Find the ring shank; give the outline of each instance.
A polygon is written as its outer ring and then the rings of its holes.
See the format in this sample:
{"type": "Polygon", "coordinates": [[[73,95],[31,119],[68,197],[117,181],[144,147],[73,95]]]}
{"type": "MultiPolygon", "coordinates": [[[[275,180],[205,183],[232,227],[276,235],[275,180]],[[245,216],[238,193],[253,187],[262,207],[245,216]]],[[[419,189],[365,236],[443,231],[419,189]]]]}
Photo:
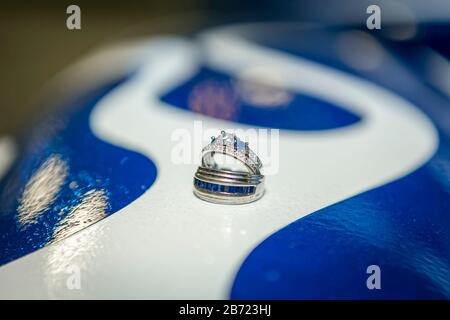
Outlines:
{"type": "Polygon", "coordinates": [[[260,175],[252,175],[240,172],[221,170],[217,170],[204,167],[199,167],[194,178],[194,194],[202,199],[210,202],[226,204],[242,204],[255,201],[262,197],[264,193],[264,176],[260,175]]]}

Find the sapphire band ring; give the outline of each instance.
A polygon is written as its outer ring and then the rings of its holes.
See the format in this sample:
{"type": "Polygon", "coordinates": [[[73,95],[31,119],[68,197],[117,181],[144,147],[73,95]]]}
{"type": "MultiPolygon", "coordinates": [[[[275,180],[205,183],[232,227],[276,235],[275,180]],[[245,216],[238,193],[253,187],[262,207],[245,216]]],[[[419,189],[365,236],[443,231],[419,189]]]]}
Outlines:
{"type": "Polygon", "coordinates": [[[264,177],[261,173],[262,163],[255,153],[249,149],[248,144],[243,142],[234,135],[226,133],[223,130],[220,136],[211,138],[211,142],[202,151],[202,164],[198,168],[194,178],[194,194],[201,199],[211,202],[225,204],[242,204],[255,201],[262,197],[264,193],[264,177]],[[216,157],[218,154],[230,157],[240,163],[241,168],[230,169],[224,164],[218,164],[216,157]]]}

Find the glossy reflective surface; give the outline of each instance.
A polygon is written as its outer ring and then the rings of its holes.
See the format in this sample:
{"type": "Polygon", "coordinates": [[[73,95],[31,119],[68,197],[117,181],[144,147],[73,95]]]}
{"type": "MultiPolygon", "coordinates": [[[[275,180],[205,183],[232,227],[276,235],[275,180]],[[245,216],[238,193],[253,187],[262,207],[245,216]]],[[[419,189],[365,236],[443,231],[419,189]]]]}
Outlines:
{"type": "MultiPolygon", "coordinates": [[[[313,60],[290,59],[285,55],[267,55],[267,47],[254,47],[247,43],[229,43],[228,49],[239,49],[245,55],[232,55],[219,48],[214,55],[223,68],[218,71],[211,66],[206,84],[202,84],[201,69],[189,68],[182,79],[176,76],[179,67],[196,66],[190,58],[185,41],[155,41],[146,74],[118,88],[96,109],[92,126],[107,141],[116,142],[127,148],[138,148],[158,157],[160,177],[157,184],[120,214],[36,253],[0,269],[1,286],[0,295],[60,297],[217,298],[287,297],[390,298],[400,293],[402,298],[447,296],[449,247],[448,234],[448,154],[446,128],[437,124],[446,118],[447,100],[426,86],[427,79],[392,58],[388,51],[378,51],[367,66],[355,64],[348,54],[360,52],[343,50],[342,44],[353,46],[354,33],[342,37],[340,31],[327,30],[323,39],[319,34],[303,35],[300,43],[298,29],[290,33],[276,34],[276,40],[283,39],[291,54],[303,54],[313,60]],[[215,126],[225,124],[214,117],[240,123],[283,128],[283,122],[292,125],[280,133],[280,151],[283,155],[279,173],[267,179],[267,193],[261,200],[249,205],[218,208],[195,198],[191,193],[193,167],[189,170],[171,163],[169,139],[176,128],[190,128],[195,115],[173,109],[152,96],[161,83],[166,85],[163,97],[177,108],[191,110],[205,115],[205,124],[215,126]],[[253,81],[264,72],[242,70],[242,59],[259,56],[266,65],[291,61],[282,71],[296,81],[297,90],[290,90],[278,82],[253,81]],[[382,273],[382,291],[370,293],[366,288],[366,266],[379,263],[382,273]],[[67,270],[74,264],[83,269],[83,291],[69,291],[66,286],[67,270]],[[415,105],[427,112],[441,132],[439,152],[433,157],[439,139],[432,123],[415,105]],[[342,109],[353,121],[342,121],[329,115],[340,114],[342,109]],[[307,123],[302,120],[309,112],[316,113],[307,123]],[[431,116],[430,105],[439,116],[431,116]],[[294,44],[306,46],[296,51],[294,44]],[[295,99],[304,95],[313,99],[295,99]],[[414,105],[399,97],[397,92],[414,105]],[[392,94],[380,87],[388,87],[392,94]],[[149,140],[156,135],[163,138],[149,140]]],[[[80,193],[77,199],[52,226],[49,238],[65,233],[64,225],[75,231],[86,216],[96,219],[115,211],[110,207],[122,193],[111,194],[104,184],[94,185],[80,193]]],[[[62,152],[52,152],[39,160],[21,184],[23,189],[35,190],[37,185],[47,185],[43,173],[62,175],[60,190],[67,190],[73,164],[62,152]]],[[[44,196],[41,201],[24,201],[24,208],[36,208],[26,230],[37,225],[48,215],[41,212],[42,203],[57,203],[59,198],[44,196]]],[[[105,160],[97,154],[98,144],[83,146],[98,161],[108,164],[112,156],[105,160]]],[[[365,36],[356,36],[356,40],[381,49],[365,36]]],[[[138,174],[132,174],[121,181],[131,187],[138,174]]],[[[264,43],[283,53],[288,50],[279,43],[264,43]]],[[[220,32],[210,35],[210,41],[221,39],[220,32]]],[[[29,199],[17,191],[16,200],[29,199]]],[[[271,40],[266,31],[264,40],[271,40]]],[[[71,187],[77,191],[78,182],[71,187]]],[[[114,176],[114,171],[103,176],[114,176]]]]}
{"type": "MultiPolygon", "coordinates": [[[[449,193],[450,143],[450,122],[441,121],[450,117],[450,100],[428,85],[430,80],[421,70],[400,63],[392,58],[398,53],[394,45],[389,53],[375,38],[361,32],[327,32],[304,32],[305,43],[292,41],[289,32],[270,37],[261,37],[257,40],[274,48],[330,65],[341,70],[367,78],[388,88],[414,102],[431,119],[440,133],[440,145],[435,155],[426,165],[403,178],[320,210],[285,227],[262,242],[246,259],[236,277],[231,293],[232,299],[404,299],[441,299],[450,297],[450,197],[449,193]],[[378,265],[381,270],[381,290],[368,290],[366,268],[372,264],[378,265]],[[358,61],[367,61],[357,54],[375,46],[375,50],[370,50],[369,64],[355,65],[358,61]],[[336,50],[323,50],[321,43],[325,43],[336,50]],[[344,53],[341,42],[344,38],[346,46],[344,53]]],[[[424,45],[416,43],[420,50],[431,50],[424,45]]]]}
{"type": "Polygon", "coordinates": [[[38,126],[22,143],[22,149],[14,167],[0,183],[0,264],[6,263],[47,245],[65,238],[97,222],[122,208],[137,198],[151,186],[156,177],[156,168],[152,161],[142,155],[106,143],[95,137],[90,128],[89,121],[91,111],[102,96],[122,82],[114,82],[76,99],[64,114],[55,114],[38,126]]]}
{"type": "MultiPolygon", "coordinates": [[[[273,74],[266,72],[262,74],[254,73],[251,77],[247,75],[237,78],[210,68],[205,67],[200,69],[196,75],[188,81],[162,97],[162,101],[166,102],[175,107],[188,110],[216,118],[251,125],[273,128],[296,130],[320,130],[333,129],[348,126],[359,122],[362,117],[330,102],[302,93],[291,92],[279,83],[273,83],[273,74]]],[[[250,67],[248,73],[250,74],[254,67],[250,67]]]]}

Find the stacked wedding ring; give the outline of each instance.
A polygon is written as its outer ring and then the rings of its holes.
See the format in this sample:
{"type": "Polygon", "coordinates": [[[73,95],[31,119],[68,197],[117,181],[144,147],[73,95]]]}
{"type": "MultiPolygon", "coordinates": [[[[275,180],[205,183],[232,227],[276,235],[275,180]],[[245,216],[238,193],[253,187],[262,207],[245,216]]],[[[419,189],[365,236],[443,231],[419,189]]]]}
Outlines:
{"type": "Polygon", "coordinates": [[[234,135],[222,131],[218,137],[213,137],[210,142],[202,151],[202,164],[198,168],[194,177],[194,194],[201,199],[214,203],[229,204],[242,204],[255,201],[262,197],[264,193],[264,177],[261,173],[262,163],[256,154],[249,148],[248,143],[245,143],[234,135]],[[242,171],[236,170],[230,170],[222,168],[217,164],[214,158],[214,154],[223,154],[232,157],[242,163],[246,169],[242,171]]]}

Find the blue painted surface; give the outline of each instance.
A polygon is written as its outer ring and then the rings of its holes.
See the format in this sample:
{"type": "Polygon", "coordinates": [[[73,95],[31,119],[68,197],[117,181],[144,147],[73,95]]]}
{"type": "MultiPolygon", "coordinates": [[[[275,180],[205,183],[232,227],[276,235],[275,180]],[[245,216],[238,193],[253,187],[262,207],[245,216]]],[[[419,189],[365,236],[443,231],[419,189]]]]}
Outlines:
{"type": "Polygon", "coordinates": [[[311,41],[295,42],[287,33],[271,39],[265,35],[260,41],[275,48],[319,62],[370,80],[390,89],[412,101],[431,118],[440,133],[440,143],[438,151],[428,163],[414,172],[401,179],[320,210],[287,226],[266,239],[246,258],[235,279],[230,295],[232,299],[393,299],[415,299],[450,298],[450,140],[449,135],[450,123],[441,120],[448,119],[450,108],[449,99],[429,87],[428,80],[417,76],[414,66],[401,64],[402,58],[393,48],[390,54],[401,60],[384,60],[382,64],[373,70],[368,71],[354,70],[340,60],[336,47],[337,34],[329,30],[321,35],[315,32],[310,36],[311,41]],[[381,267],[381,290],[368,290],[366,286],[367,275],[366,268],[373,264],[381,267]]]}
{"type": "Polygon", "coordinates": [[[231,299],[390,299],[414,299],[450,298],[450,212],[449,189],[435,177],[441,174],[436,165],[443,163],[449,168],[448,154],[449,144],[441,147],[437,155],[425,166],[404,178],[318,211],[285,227],[261,243],[247,258],[236,277],[231,294],[231,299]],[[373,264],[381,267],[381,290],[368,290],[366,286],[366,268],[373,264]]]}
{"type": "MultiPolygon", "coordinates": [[[[4,264],[36,250],[55,240],[54,233],[59,224],[83,199],[90,191],[99,190],[106,199],[105,216],[113,214],[136,199],[154,183],[157,173],[156,166],[150,159],[134,152],[108,144],[94,136],[89,125],[89,117],[97,102],[106,94],[122,82],[122,80],[104,86],[76,99],[60,113],[50,117],[26,136],[26,140],[22,141],[22,149],[14,167],[0,183],[0,265],[4,264]],[[55,199],[44,208],[38,215],[35,222],[23,223],[18,211],[25,187],[35,173],[47,160],[57,158],[59,164],[64,163],[68,175],[55,195],[55,199]]],[[[96,221],[90,221],[99,213],[94,210],[77,222],[87,226],[96,221]]],[[[39,190],[45,194],[54,187],[50,184],[39,190]]],[[[38,201],[39,192],[33,195],[34,201],[38,201]]],[[[69,226],[67,233],[71,231],[69,226]]]]}
{"type": "Polygon", "coordinates": [[[197,74],[185,83],[161,97],[162,101],[178,108],[192,111],[213,117],[245,124],[273,128],[293,130],[320,130],[333,129],[347,126],[357,123],[361,120],[359,116],[331,103],[306,94],[293,92],[287,92],[292,97],[286,104],[277,106],[272,108],[259,106],[247,102],[241,98],[239,92],[236,88],[236,80],[229,75],[219,72],[207,67],[202,67],[197,74]],[[192,102],[193,98],[192,93],[197,91],[199,95],[203,95],[203,104],[199,105],[192,102]]]}

